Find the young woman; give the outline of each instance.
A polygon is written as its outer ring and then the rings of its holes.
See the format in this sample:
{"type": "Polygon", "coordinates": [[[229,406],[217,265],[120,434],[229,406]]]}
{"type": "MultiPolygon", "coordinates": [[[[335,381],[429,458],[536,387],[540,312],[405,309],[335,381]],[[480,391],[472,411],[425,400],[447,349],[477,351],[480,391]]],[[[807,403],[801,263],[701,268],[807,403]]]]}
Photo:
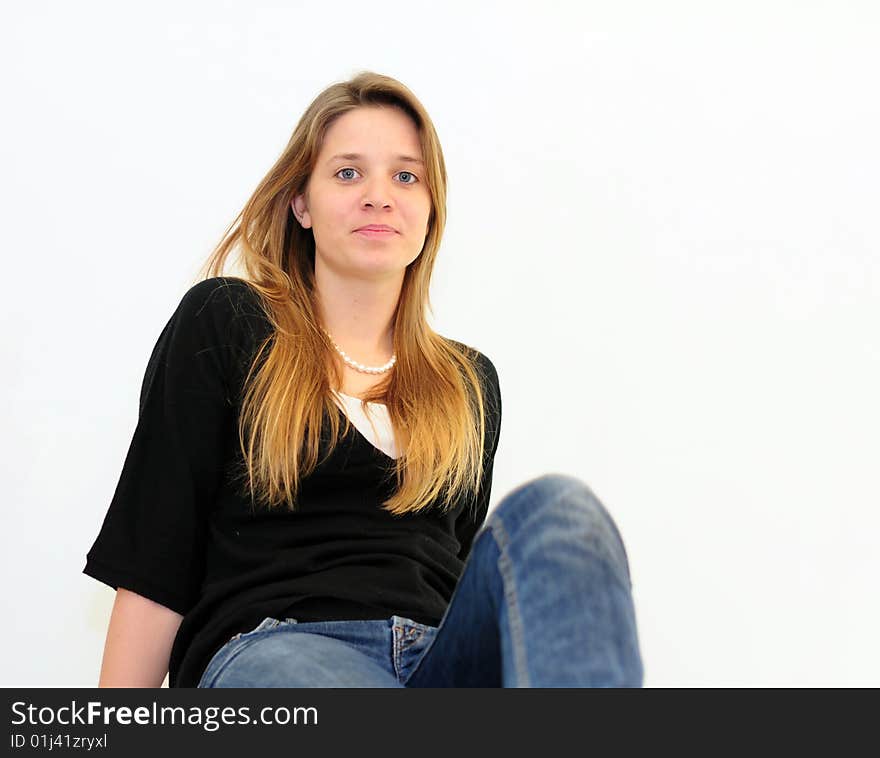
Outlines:
{"type": "Polygon", "coordinates": [[[487,516],[501,417],[501,397],[496,367],[482,352],[432,331],[426,320],[430,279],[446,220],[446,170],[437,134],[422,104],[405,86],[391,78],[368,72],[324,90],[307,109],[286,147],[210,257],[201,280],[187,291],[156,342],[142,385],[138,421],[115,493],[83,572],[117,589],[98,686],[160,686],[168,672],[170,687],[542,687],[641,686],[643,677],[626,552],[613,519],[586,485],[570,475],[548,474],[517,487],[487,516]],[[224,261],[236,249],[247,276],[223,276],[224,261]]]}

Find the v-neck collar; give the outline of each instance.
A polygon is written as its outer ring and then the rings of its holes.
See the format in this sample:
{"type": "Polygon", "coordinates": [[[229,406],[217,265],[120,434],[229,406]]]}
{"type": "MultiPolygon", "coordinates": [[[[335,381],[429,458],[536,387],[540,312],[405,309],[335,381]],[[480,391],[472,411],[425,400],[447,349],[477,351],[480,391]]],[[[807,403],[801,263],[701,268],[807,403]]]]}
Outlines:
{"type": "MultiPolygon", "coordinates": [[[[356,437],[363,444],[367,445],[388,461],[396,461],[396,458],[391,456],[384,450],[373,443],[373,441],[366,436],[357,425],[353,419],[349,415],[350,426],[354,429],[356,437]]],[[[335,390],[331,390],[337,395],[361,403],[361,399],[335,390]]],[[[376,406],[385,407],[385,403],[378,403],[368,402],[367,406],[376,406]]],[[[340,413],[348,415],[345,410],[337,405],[337,408],[340,413]]]]}

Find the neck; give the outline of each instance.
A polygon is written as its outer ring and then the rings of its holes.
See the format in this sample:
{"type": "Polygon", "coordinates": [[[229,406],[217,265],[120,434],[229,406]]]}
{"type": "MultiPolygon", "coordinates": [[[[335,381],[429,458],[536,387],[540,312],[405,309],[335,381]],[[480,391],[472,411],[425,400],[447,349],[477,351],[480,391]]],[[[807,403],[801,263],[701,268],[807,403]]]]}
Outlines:
{"type": "Polygon", "coordinates": [[[342,278],[319,267],[316,260],[315,275],[319,314],[322,324],[342,350],[355,360],[368,365],[377,365],[387,362],[393,351],[393,319],[402,283],[402,272],[394,272],[396,276],[377,279],[362,279],[342,278]]]}

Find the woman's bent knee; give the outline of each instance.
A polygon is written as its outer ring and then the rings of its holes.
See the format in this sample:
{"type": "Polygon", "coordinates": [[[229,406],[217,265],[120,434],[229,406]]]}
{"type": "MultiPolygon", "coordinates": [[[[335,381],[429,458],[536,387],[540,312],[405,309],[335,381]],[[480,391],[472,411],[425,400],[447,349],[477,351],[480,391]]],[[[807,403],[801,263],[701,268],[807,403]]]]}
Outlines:
{"type": "Polygon", "coordinates": [[[571,475],[559,473],[549,473],[530,480],[519,486],[502,499],[487,519],[487,528],[492,529],[498,543],[509,543],[512,539],[540,542],[541,551],[568,550],[572,548],[585,548],[591,554],[610,561],[616,565],[626,584],[631,587],[628,559],[621,534],[611,514],[585,482],[571,475]]]}

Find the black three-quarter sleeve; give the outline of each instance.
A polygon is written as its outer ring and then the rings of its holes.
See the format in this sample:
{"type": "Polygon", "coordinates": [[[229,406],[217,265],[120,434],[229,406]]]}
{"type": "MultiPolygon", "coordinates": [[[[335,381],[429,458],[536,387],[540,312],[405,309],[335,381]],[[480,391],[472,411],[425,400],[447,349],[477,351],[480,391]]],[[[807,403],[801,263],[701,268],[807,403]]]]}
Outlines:
{"type": "Polygon", "coordinates": [[[501,415],[501,395],[498,375],[494,365],[488,357],[480,353],[480,360],[485,382],[483,386],[486,397],[486,443],[484,447],[483,475],[480,489],[476,496],[474,506],[463,509],[456,521],[456,531],[460,546],[458,558],[464,562],[469,555],[475,535],[484,522],[488,511],[492,485],[494,461],[500,437],[501,415]]]}
{"type": "Polygon", "coordinates": [[[228,379],[233,338],[230,303],[223,278],[217,277],[200,282],[188,290],[162,331],[149,359],[141,389],[138,419],[117,486],[98,535],[87,555],[84,573],[116,589],[122,586],[184,615],[197,602],[204,574],[204,554],[207,520],[222,476],[229,425],[233,422],[228,379]]]}

